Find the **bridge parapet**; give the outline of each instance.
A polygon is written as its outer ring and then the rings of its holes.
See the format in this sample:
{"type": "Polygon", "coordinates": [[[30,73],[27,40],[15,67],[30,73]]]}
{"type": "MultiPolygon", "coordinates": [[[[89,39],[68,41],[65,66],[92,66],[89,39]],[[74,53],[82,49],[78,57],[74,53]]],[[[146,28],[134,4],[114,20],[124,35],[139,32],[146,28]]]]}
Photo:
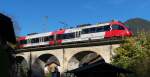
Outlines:
{"type": "Polygon", "coordinates": [[[81,43],[69,44],[65,45],[61,45],[47,46],[36,47],[32,48],[28,48],[16,49],[16,54],[19,53],[33,51],[38,51],[49,50],[60,49],[67,48],[71,48],[84,47],[97,46],[108,45],[119,44],[125,42],[122,40],[104,40],[106,41],[101,41],[91,42],[81,43]]]}

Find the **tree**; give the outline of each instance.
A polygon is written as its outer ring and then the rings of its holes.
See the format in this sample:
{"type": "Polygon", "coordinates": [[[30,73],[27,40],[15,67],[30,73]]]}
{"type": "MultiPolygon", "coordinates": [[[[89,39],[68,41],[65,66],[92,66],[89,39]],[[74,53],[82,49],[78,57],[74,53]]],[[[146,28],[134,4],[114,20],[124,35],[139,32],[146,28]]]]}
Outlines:
{"type": "Polygon", "coordinates": [[[128,69],[134,72],[132,76],[130,77],[149,77],[150,73],[149,75],[150,69],[149,65],[150,63],[150,35],[148,33],[142,32],[137,34],[139,35],[138,36],[126,38],[124,41],[126,41],[122,44],[121,45],[121,46],[115,50],[116,55],[113,59],[112,64],[122,67],[126,69],[128,69]]]}

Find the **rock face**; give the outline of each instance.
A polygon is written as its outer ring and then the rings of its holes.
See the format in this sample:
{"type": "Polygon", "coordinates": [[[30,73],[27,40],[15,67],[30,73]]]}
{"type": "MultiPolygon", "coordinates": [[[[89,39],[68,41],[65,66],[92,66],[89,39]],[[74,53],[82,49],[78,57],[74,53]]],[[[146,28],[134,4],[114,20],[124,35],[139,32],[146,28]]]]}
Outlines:
{"type": "Polygon", "coordinates": [[[13,22],[12,22],[10,17],[9,19],[9,17],[4,15],[0,13],[0,35],[2,39],[14,44],[16,43],[16,39],[15,34],[13,27],[13,22]]]}
{"type": "Polygon", "coordinates": [[[0,76],[5,77],[9,77],[9,71],[8,73],[9,69],[8,66],[9,68],[9,60],[8,55],[3,48],[0,47],[0,62],[1,60],[0,67],[0,76]]]}
{"type": "Polygon", "coordinates": [[[15,44],[16,43],[16,39],[13,27],[13,24],[10,18],[9,17],[4,15],[0,13],[0,62],[1,60],[0,67],[0,76],[3,77],[13,77],[13,74],[11,69],[14,62],[14,59],[12,55],[11,56],[12,52],[10,51],[14,51],[12,49],[8,44],[9,43],[15,44]]]}

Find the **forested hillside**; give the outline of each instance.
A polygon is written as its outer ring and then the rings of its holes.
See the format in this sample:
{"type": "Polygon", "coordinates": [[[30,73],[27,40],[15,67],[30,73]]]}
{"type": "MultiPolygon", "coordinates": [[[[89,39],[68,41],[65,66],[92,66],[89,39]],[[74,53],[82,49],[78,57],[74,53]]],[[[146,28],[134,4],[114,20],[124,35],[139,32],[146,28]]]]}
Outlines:
{"type": "Polygon", "coordinates": [[[134,18],[130,19],[123,23],[127,26],[135,33],[142,31],[146,31],[144,32],[150,31],[150,21],[148,20],[147,20],[140,18],[134,18]]]}

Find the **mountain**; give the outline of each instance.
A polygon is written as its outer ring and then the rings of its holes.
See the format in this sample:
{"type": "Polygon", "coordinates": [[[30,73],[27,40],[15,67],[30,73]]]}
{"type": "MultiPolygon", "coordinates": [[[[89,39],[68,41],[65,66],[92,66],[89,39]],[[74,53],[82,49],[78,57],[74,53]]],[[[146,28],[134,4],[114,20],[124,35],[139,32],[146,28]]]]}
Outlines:
{"type": "Polygon", "coordinates": [[[136,33],[142,31],[149,32],[150,30],[150,21],[148,20],[147,20],[140,18],[133,18],[131,19],[130,19],[124,22],[124,24],[130,28],[131,30],[132,31],[134,32],[132,33],[136,33]]]}

